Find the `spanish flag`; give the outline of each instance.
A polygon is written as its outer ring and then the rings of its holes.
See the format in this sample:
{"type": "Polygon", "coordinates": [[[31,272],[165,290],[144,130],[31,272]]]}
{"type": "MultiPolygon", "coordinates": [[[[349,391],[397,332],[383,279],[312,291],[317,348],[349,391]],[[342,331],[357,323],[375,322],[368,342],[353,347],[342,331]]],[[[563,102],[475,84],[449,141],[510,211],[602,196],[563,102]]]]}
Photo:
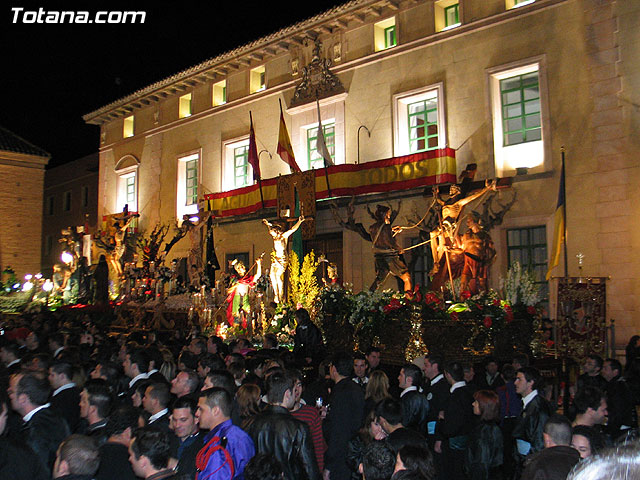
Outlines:
{"type": "Polygon", "coordinates": [[[557,206],[554,217],[554,231],[553,250],[549,262],[549,267],[546,276],[546,280],[548,281],[551,275],[551,271],[558,265],[565,237],[565,179],[564,156],[563,154],[562,163],[562,168],[557,206]]]}
{"type": "Polygon", "coordinates": [[[259,159],[257,151],[257,147],[251,112],[250,113],[250,128],[249,149],[247,158],[247,162],[251,165],[253,172],[253,181],[260,181],[261,175],[259,163],[259,159]]]}
{"type": "Polygon", "coordinates": [[[280,119],[279,134],[277,148],[277,152],[280,156],[290,167],[292,173],[302,171],[296,162],[294,152],[291,145],[289,136],[283,115],[282,106],[280,102],[280,119]]]}

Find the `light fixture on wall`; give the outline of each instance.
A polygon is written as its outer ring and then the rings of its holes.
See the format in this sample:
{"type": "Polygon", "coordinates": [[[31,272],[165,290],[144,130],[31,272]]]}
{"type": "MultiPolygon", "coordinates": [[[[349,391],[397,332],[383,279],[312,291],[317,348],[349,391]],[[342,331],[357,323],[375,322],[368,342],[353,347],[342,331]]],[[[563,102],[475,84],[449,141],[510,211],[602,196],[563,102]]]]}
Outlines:
{"type": "Polygon", "coordinates": [[[358,128],[357,137],[357,162],[359,165],[360,161],[360,130],[364,128],[365,129],[367,133],[369,138],[370,138],[371,134],[370,130],[364,125],[362,125],[358,128]]]}

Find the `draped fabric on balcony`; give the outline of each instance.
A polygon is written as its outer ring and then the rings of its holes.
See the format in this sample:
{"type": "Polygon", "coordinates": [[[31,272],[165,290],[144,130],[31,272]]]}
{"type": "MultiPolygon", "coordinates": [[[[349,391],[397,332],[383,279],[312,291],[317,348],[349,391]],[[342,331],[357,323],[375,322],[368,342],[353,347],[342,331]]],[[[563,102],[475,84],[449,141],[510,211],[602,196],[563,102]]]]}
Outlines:
{"type": "MultiPolygon", "coordinates": [[[[328,168],[329,183],[334,197],[390,192],[428,186],[443,183],[456,183],[456,167],[455,150],[448,148],[435,150],[359,164],[349,164],[335,165],[328,168]]],[[[221,217],[249,214],[258,211],[262,206],[258,184],[225,192],[210,194],[205,197],[205,210],[214,211],[216,216],[221,217]]],[[[276,207],[277,191],[277,178],[262,179],[262,185],[265,207],[276,207]]],[[[328,194],[324,169],[315,170],[316,200],[327,198],[328,194]]]]}

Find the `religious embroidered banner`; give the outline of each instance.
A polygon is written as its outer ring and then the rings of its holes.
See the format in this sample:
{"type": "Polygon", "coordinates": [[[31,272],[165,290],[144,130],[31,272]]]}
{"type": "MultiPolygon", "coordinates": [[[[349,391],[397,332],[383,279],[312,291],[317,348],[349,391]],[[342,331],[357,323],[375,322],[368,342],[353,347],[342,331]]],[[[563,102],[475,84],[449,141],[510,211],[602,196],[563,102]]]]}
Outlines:
{"type": "Polygon", "coordinates": [[[570,356],[580,363],[587,355],[592,354],[604,355],[606,346],[606,287],[605,278],[578,278],[574,277],[566,278],[557,278],[558,352],[562,355],[570,356]]]}
{"type": "MultiPolygon", "coordinates": [[[[359,164],[345,164],[328,167],[329,183],[333,197],[380,193],[424,187],[444,183],[456,183],[456,167],[455,150],[448,148],[435,150],[359,164]]],[[[254,213],[262,208],[259,186],[257,184],[234,190],[205,195],[205,210],[214,212],[216,217],[224,217],[254,213]]],[[[264,208],[277,207],[277,178],[262,180],[264,208]]],[[[327,180],[324,169],[312,170],[315,178],[315,200],[328,198],[327,180]]]]}

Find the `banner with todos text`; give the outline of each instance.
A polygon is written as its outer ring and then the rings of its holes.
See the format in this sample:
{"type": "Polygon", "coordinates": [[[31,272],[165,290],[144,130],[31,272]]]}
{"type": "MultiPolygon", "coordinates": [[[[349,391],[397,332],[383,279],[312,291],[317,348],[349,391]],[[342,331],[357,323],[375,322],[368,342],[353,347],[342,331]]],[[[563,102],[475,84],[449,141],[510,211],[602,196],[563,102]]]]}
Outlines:
{"type": "MultiPolygon", "coordinates": [[[[337,197],[389,192],[429,186],[444,183],[456,183],[456,167],[455,150],[448,148],[435,150],[359,164],[344,164],[327,167],[332,196],[337,197]]],[[[259,186],[257,184],[229,191],[205,195],[205,210],[214,212],[216,217],[226,217],[254,213],[262,208],[259,186]]],[[[262,186],[265,208],[276,207],[277,199],[277,178],[262,179],[262,186]]],[[[328,198],[327,180],[323,169],[314,170],[316,187],[316,200],[328,198]]]]}

